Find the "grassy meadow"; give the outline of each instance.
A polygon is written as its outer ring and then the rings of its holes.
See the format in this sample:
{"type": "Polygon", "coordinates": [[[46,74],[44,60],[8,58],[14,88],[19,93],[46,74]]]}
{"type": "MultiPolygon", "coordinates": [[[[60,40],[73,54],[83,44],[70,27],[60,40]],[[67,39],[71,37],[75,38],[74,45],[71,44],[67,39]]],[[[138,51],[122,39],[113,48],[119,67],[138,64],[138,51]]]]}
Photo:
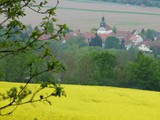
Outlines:
{"type": "MultiPolygon", "coordinates": [[[[52,103],[51,106],[46,103],[40,103],[40,102],[32,104],[28,104],[20,106],[17,109],[12,115],[8,116],[0,116],[0,120],[36,120],[160,120],[160,92],[147,91],[130,89],[123,88],[109,87],[91,86],[69,85],[63,85],[67,94],[67,97],[56,98],[54,97],[50,99],[52,103]]],[[[0,93],[4,92],[13,86],[18,86],[21,84],[15,83],[0,82],[0,93]]],[[[33,84],[29,86],[31,89],[35,89],[39,85],[33,84]]],[[[2,105],[1,101],[0,105],[2,105]]]]}

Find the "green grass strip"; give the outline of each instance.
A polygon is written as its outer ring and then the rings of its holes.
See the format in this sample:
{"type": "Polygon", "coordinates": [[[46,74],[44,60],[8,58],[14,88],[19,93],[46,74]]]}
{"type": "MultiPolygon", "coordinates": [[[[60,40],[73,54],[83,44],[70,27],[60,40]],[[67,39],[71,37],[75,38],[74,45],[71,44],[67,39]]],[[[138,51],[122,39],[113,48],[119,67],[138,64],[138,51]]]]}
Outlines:
{"type": "MultiPolygon", "coordinates": [[[[103,12],[112,13],[118,13],[129,14],[133,14],[146,15],[160,15],[160,13],[155,13],[141,12],[137,12],[123,11],[109,10],[98,10],[88,9],[74,8],[60,7],[58,7],[58,9],[71,10],[79,11],[90,12],[99,12],[103,13],[101,12],[105,13],[103,12]]],[[[45,6],[45,8],[50,8],[53,6],[45,6]]]]}

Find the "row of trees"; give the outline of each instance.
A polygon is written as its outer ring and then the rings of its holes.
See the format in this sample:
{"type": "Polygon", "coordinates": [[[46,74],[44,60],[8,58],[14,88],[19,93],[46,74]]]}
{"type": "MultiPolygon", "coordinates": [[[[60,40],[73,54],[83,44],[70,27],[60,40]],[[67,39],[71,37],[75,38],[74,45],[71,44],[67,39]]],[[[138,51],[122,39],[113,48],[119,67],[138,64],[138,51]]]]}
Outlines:
{"type": "Polygon", "coordinates": [[[146,6],[156,7],[160,7],[160,1],[158,0],[99,0],[102,1],[108,2],[119,3],[125,4],[136,5],[142,5],[142,4],[146,6]]]}
{"type": "Polygon", "coordinates": [[[157,38],[160,34],[160,33],[152,29],[146,29],[148,30],[142,29],[140,33],[140,34],[144,40],[147,40],[154,41],[156,37],[157,38]]]}
{"type": "Polygon", "coordinates": [[[103,44],[101,37],[97,35],[96,36],[96,37],[91,39],[90,43],[89,41],[89,46],[98,46],[103,47],[107,49],[115,48],[116,49],[125,49],[125,41],[124,40],[120,41],[117,37],[113,36],[111,36],[107,37],[107,38],[103,44]]]}
{"type": "Polygon", "coordinates": [[[65,44],[62,44],[56,43],[55,50],[53,51],[57,51],[57,58],[63,61],[68,67],[66,72],[62,74],[61,73],[62,79],[62,83],[75,84],[79,84],[100,85],[104,85],[115,86],[126,87],[142,89],[155,90],[160,90],[160,60],[158,56],[155,60],[151,54],[147,54],[139,52],[136,48],[130,48],[127,52],[126,50],[108,49],[104,49],[100,47],[94,46],[88,47],[90,46],[79,46],[81,45],[83,41],[79,43],[73,44],[72,45],[68,43],[69,41],[65,44]]]}
{"type": "MultiPolygon", "coordinates": [[[[85,42],[83,38],[79,36],[69,39],[66,43],[62,43],[57,41],[49,41],[49,44],[47,46],[50,50],[51,53],[54,53],[56,59],[62,61],[62,63],[67,65],[67,72],[61,72],[58,74],[59,78],[59,82],[63,83],[72,84],[100,85],[104,85],[124,87],[152,90],[160,90],[160,60],[158,56],[155,60],[150,53],[147,54],[139,52],[136,48],[132,47],[127,51],[122,49],[105,49],[99,46],[88,46],[85,42]]],[[[23,65],[29,63],[37,56],[33,51],[28,53],[20,54],[13,58],[7,57],[0,63],[0,67],[3,71],[3,75],[1,72],[1,79],[3,80],[21,82],[26,82],[27,78],[25,73],[30,69],[26,66],[23,65]]],[[[50,72],[46,73],[48,74],[43,74],[33,79],[32,82],[48,82],[46,81],[57,77],[57,74],[50,72]]],[[[40,71],[47,66],[40,61],[37,61],[35,65],[37,71],[40,71]]]]}

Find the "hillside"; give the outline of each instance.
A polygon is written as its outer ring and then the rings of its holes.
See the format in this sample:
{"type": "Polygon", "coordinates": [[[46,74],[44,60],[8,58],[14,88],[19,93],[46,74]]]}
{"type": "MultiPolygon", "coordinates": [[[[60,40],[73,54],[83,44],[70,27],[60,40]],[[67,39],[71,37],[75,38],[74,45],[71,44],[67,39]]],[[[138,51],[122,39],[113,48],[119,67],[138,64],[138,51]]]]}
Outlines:
{"type": "Polygon", "coordinates": [[[73,29],[79,29],[84,32],[89,31],[93,28],[98,28],[99,26],[99,21],[103,15],[106,19],[108,24],[113,27],[116,26],[118,29],[123,30],[133,30],[135,29],[140,30],[143,28],[147,29],[149,28],[154,29],[158,31],[160,31],[159,25],[160,26],[159,20],[160,18],[159,12],[160,14],[160,9],[158,8],[145,7],[135,6],[130,5],[118,4],[102,2],[85,2],[79,1],[79,2],[75,0],[73,1],[62,0],[59,5],[59,7],[57,10],[57,17],[60,21],[59,22],[63,23],[67,23],[68,26],[73,29]]]}
{"type": "MultiPolygon", "coordinates": [[[[135,6],[123,4],[117,4],[105,2],[101,2],[97,1],[93,2],[89,0],[60,0],[58,7],[56,11],[56,16],[59,23],[66,23],[69,27],[70,28],[75,30],[79,29],[84,32],[90,31],[93,28],[98,28],[99,26],[99,21],[103,15],[106,19],[108,24],[112,27],[116,26],[119,30],[130,30],[130,31],[135,29],[140,30],[143,28],[146,29],[151,28],[149,29],[154,29],[158,31],[160,31],[160,21],[159,23],[160,17],[160,8],[145,7],[135,6]]],[[[33,26],[35,26],[39,24],[42,17],[42,16],[35,13],[28,9],[26,9],[26,12],[27,16],[23,18],[19,18],[26,24],[30,24],[33,26]]],[[[56,1],[49,0],[49,4],[46,6],[51,7],[55,6],[56,2],[56,1]]],[[[3,19],[3,16],[0,16],[0,19],[3,19]]]]}
{"type": "MultiPolygon", "coordinates": [[[[59,23],[66,23],[69,27],[70,28],[75,30],[79,29],[84,32],[90,31],[93,28],[98,28],[99,26],[99,21],[103,15],[106,19],[108,24],[112,27],[116,26],[119,30],[130,30],[130,31],[135,29],[140,30],[143,28],[146,29],[151,28],[149,29],[154,29],[158,31],[160,31],[160,21],[159,23],[160,17],[160,8],[144,7],[120,4],[109,3],[105,2],[101,2],[97,1],[93,2],[89,0],[78,0],[60,0],[58,7],[56,11],[56,17],[59,23]]],[[[42,16],[35,13],[28,9],[26,9],[26,12],[27,16],[23,18],[19,18],[26,24],[30,24],[33,26],[35,26],[39,24],[42,17],[42,16]]],[[[56,2],[56,1],[49,0],[49,5],[48,3],[46,7],[51,7],[55,6],[56,2]]],[[[0,19],[3,19],[3,16],[0,16],[0,19]]]]}
{"type": "MultiPolygon", "coordinates": [[[[2,117],[1,115],[0,120],[35,120],[33,119],[42,120],[97,120],[159,120],[160,118],[160,113],[159,115],[160,107],[160,93],[158,92],[147,91],[130,89],[122,88],[109,87],[89,86],[67,85],[63,85],[66,91],[67,95],[67,97],[57,98],[52,98],[51,100],[53,104],[52,106],[47,105],[49,104],[40,103],[30,104],[17,107],[19,108],[10,116],[2,117]]],[[[18,86],[21,84],[15,83],[0,82],[0,92],[4,92],[13,86],[18,86]]],[[[29,86],[33,89],[38,85],[33,84],[29,86]]]]}

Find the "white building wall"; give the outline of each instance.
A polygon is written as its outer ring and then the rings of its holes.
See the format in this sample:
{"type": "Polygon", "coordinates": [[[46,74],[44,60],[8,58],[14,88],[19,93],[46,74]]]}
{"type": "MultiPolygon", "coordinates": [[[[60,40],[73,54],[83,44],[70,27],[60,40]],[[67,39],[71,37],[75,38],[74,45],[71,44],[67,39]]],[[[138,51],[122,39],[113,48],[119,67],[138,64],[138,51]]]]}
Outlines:
{"type": "Polygon", "coordinates": [[[139,46],[138,49],[142,51],[148,52],[152,52],[152,50],[149,50],[151,49],[147,46],[143,44],[139,46]]]}

